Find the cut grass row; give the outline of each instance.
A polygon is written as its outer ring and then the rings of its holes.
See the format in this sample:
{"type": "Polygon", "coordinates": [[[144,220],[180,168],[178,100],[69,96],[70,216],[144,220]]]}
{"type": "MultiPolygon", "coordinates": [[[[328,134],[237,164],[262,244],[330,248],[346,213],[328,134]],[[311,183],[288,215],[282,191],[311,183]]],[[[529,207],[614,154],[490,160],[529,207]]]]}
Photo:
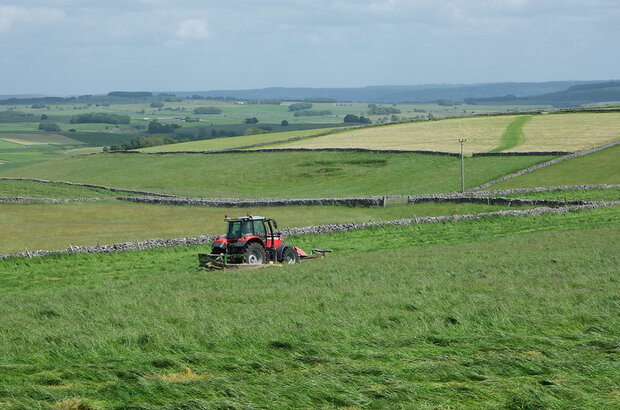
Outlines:
{"type": "MultiPolygon", "coordinates": [[[[460,160],[457,158],[416,154],[386,154],[323,152],[271,152],[206,155],[194,154],[146,155],[111,154],[66,159],[0,172],[0,176],[15,177],[28,177],[86,183],[131,189],[196,197],[282,198],[333,197],[435,193],[452,191],[460,189],[460,160]]],[[[465,159],[467,187],[472,187],[547,160],[552,157],[481,157],[465,159]]]]}
{"type": "Polygon", "coordinates": [[[607,113],[581,113],[517,116],[498,116],[461,118],[419,122],[363,128],[277,145],[277,147],[298,148],[358,148],[381,149],[424,150],[451,152],[459,152],[460,146],[457,140],[461,138],[467,139],[464,149],[466,153],[491,151],[497,148],[508,151],[577,151],[611,142],[620,138],[620,113],[615,112],[607,113]],[[514,133],[520,126],[524,136],[514,133]],[[502,140],[502,135],[511,142],[506,145],[502,140]],[[515,130],[509,130],[512,123],[515,130]],[[520,118],[532,118],[527,121],[520,118]]]}
{"type": "Polygon", "coordinates": [[[108,201],[58,204],[0,204],[0,224],[3,228],[0,238],[0,253],[5,254],[27,250],[48,249],[65,249],[72,245],[95,245],[144,240],[157,237],[162,238],[223,234],[225,230],[224,215],[244,215],[248,213],[276,218],[281,227],[292,227],[351,222],[357,223],[405,218],[484,212],[502,209],[501,207],[476,204],[395,204],[382,208],[339,207],[333,206],[309,207],[247,208],[206,208],[152,205],[108,201]]]}
{"type": "Polygon", "coordinates": [[[198,407],[366,407],[607,408],[618,406],[617,340],[620,336],[617,275],[620,220],[617,208],[539,217],[506,218],[350,232],[341,236],[300,237],[295,239],[316,246],[348,242],[346,249],[317,262],[252,271],[205,272],[195,268],[197,248],[181,248],[106,255],[74,255],[0,261],[0,402],[13,407],[75,406],[187,408],[198,407]]]}

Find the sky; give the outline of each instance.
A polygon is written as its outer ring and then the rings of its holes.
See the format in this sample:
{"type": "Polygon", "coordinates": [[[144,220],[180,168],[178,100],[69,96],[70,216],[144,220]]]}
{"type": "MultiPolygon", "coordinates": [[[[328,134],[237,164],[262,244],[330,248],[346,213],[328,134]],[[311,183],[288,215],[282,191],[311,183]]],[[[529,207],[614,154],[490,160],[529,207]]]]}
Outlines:
{"type": "Polygon", "coordinates": [[[196,91],[274,87],[359,87],[373,85],[461,84],[513,81],[532,82],[563,80],[603,80],[620,78],[620,0],[200,0],[0,0],[0,95],[19,94],[73,95],[106,93],[113,90],[196,91]]]}

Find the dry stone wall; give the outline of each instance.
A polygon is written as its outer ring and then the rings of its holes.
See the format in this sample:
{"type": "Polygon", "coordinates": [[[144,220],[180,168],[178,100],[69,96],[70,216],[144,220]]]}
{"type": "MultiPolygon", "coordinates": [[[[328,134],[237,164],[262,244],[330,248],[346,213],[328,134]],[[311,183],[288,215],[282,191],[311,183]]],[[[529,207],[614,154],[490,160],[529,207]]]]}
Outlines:
{"type": "Polygon", "coordinates": [[[275,199],[271,198],[255,199],[248,199],[222,198],[218,199],[198,198],[187,198],[171,197],[167,198],[157,197],[119,197],[116,199],[133,202],[172,205],[191,206],[218,207],[268,207],[291,206],[324,206],[328,205],[341,206],[362,206],[366,207],[381,206],[385,206],[385,197],[381,196],[357,198],[317,198],[295,199],[275,199]]]}

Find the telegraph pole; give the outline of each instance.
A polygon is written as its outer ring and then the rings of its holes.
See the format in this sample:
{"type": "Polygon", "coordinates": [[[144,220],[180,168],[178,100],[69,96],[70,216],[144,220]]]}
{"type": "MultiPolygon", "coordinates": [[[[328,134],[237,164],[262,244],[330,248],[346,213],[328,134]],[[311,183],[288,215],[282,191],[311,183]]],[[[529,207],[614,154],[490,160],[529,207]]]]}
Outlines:
{"type": "Polygon", "coordinates": [[[461,151],[461,179],[462,191],[464,194],[465,189],[464,178],[464,161],[463,144],[468,140],[464,139],[458,139],[459,143],[460,141],[461,151]]]}

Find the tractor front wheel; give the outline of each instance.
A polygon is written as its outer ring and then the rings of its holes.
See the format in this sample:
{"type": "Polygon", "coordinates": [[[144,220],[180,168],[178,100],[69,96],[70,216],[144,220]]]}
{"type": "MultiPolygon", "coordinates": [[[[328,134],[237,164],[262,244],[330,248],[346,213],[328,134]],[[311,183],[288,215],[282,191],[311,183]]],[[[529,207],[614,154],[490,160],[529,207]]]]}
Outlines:
{"type": "Polygon", "coordinates": [[[284,251],[282,257],[282,258],[283,263],[292,264],[296,264],[299,260],[299,255],[295,249],[291,247],[287,247],[284,251]]]}
{"type": "Polygon", "coordinates": [[[245,246],[244,251],[245,261],[247,264],[256,265],[264,264],[266,260],[266,254],[264,248],[259,244],[254,242],[249,244],[245,246]]]}

